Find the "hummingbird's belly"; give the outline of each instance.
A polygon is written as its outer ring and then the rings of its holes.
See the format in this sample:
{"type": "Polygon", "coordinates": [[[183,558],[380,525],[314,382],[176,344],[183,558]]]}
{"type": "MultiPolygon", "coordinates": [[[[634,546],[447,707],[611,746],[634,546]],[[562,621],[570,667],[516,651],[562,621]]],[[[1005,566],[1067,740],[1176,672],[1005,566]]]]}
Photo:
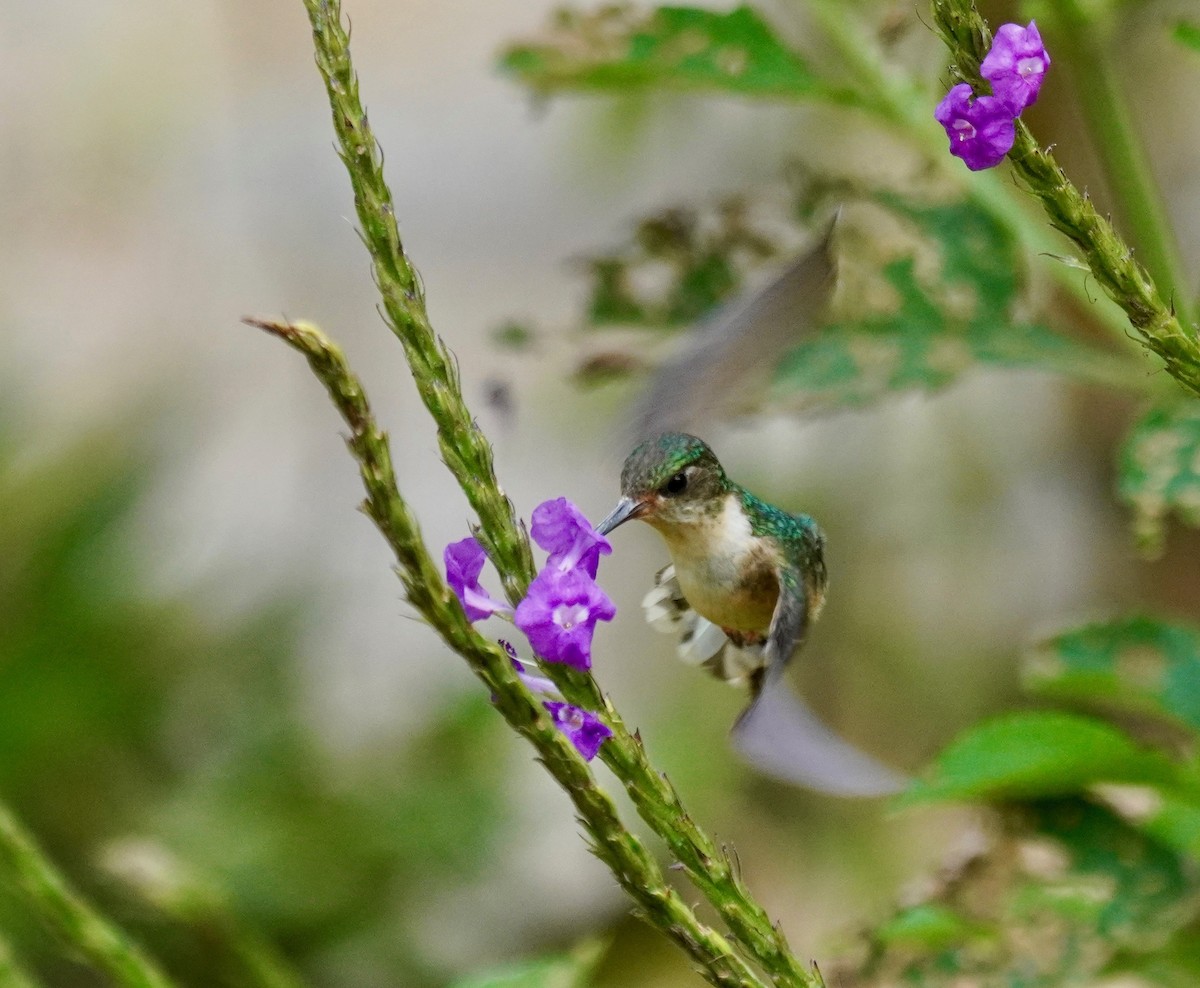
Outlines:
{"type": "Polygon", "coordinates": [[[768,630],[778,596],[778,586],[773,571],[762,567],[755,572],[727,573],[707,567],[695,568],[682,565],[676,560],[676,573],[680,588],[688,602],[697,613],[723,628],[747,632],[764,633],[768,630]]]}
{"type": "Polygon", "coordinates": [[[748,632],[765,633],[769,627],[779,592],[776,574],[779,562],[769,543],[752,537],[749,526],[736,501],[730,498],[723,510],[702,526],[696,525],[686,532],[664,532],[673,560],[680,588],[694,611],[720,627],[748,632]]]}

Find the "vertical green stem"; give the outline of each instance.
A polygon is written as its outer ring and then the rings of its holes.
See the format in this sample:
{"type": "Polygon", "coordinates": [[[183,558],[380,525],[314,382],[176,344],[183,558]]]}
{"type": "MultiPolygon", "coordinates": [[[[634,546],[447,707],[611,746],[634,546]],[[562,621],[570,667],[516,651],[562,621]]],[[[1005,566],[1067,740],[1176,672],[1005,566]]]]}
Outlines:
{"type": "Polygon", "coordinates": [[[421,279],[403,249],[390,191],[383,176],[382,156],[358,94],[358,82],[350,59],[349,36],[342,23],[338,0],[304,0],[313,30],[316,62],[326,84],[341,156],[350,177],[362,236],[371,256],[385,320],[402,344],[421,397],[437,425],[440,452],[456,475],[472,478],[462,489],[482,524],[478,537],[501,574],[510,600],[522,599],[535,571],[527,536],[495,476],[492,449],[463,402],[455,360],[434,333],[428,319],[421,279]]]}
{"type": "Polygon", "coordinates": [[[1106,170],[1113,192],[1114,206],[1138,249],[1140,260],[1148,270],[1165,298],[1171,300],[1185,326],[1194,320],[1188,279],[1177,242],[1125,98],[1114,72],[1111,58],[1099,35],[1095,17],[1086,12],[1077,0],[1055,0],[1052,28],[1062,43],[1055,46],[1055,53],[1063,51],[1077,79],[1077,90],[1083,113],[1106,170]]]}
{"type": "MultiPolygon", "coordinates": [[[[495,478],[490,448],[463,401],[453,358],[432,334],[416,274],[402,247],[390,193],[382,173],[381,156],[361,102],[349,50],[349,39],[340,21],[340,4],[332,0],[304,0],[313,28],[317,65],[325,81],[342,158],[350,177],[365,242],[371,254],[387,320],[403,344],[419,391],[436,423],[443,457],[479,515],[482,541],[503,580],[510,600],[515,604],[523,597],[534,570],[526,534],[495,478]]],[[[615,736],[602,747],[601,757],[623,783],[643,819],[665,840],[691,879],[715,907],[739,941],[747,947],[779,987],[819,985],[819,979],[794,956],[783,933],[743,886],[728,855],[694,823],[668,780],[651,766],[639,738],[631,734],[590,675],[557,664],[546,669],[568,701],[602,713],[615,736]]]]}
{"type": "Polygon", "coordinates": [[[0,804],[0,865],[28,901],[31,911],[50,927],[66,946],[78,951],[84,959],[106,974],[121,988],[173,988],[172,982],[133,943],[126,934],[101,915],[71,887],[23,829],[6,807],[0,804]]]}
{"type": "MultiPolygon", "coordinates": [[[[1111,223],[1099,214],[1089,197],[1073,185],[1049,152],[1039,146],[1022,120],[1017,120],[1014,146],[1008,156],[1012,169],[1027,191],[1040,202],[1051,225],[1075,243],[1100,288],[1121,307],[1145,347],[1161,357],[1169,374],[1194,394],[1200,394],[1200,340],[1194,327],[1182,323],[1171,306],[1165,303],[1157,285],[1113,228],[1111,223]]],[[[935,24],[951,52],[954,73],[979,90],[985,85],[978,69],[992,43],[991,33],[971,0],[931,0],[935,24]]]]}

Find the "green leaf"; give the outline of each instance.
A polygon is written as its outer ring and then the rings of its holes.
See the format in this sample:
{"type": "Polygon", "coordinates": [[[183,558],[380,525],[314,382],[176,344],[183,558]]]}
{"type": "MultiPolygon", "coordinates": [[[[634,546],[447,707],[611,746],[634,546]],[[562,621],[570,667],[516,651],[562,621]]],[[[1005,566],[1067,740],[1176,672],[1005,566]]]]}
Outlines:
{"type": "Polygon", "coordinates": [[[647,12],[628,7],[607,8],[587,14],[562,9],[547,36],[512,46],[502,56],[501,67],[538,92],[590,90],[615,91],[662,89],[722,92],[761,97],[802,97],[827,92],[802,58],[783,43],[767,22],[750,6],[740,6],[726,13],[687,7],[666,6],[647,12]]]}
{"type": "Polygon", "coordinates": [[[928,952],[943,950],[982,934],[980,925],[965,918],[956,911],[940,903],[923,903],[903,910],[883,924],[876,933],[880,941],[889,946],[904,946],[928,952]]]}
{"type": "Polygon", "coordinates": [[[1024,663],[1023,676],[1028,688],[1046,696],[1098,703],[1124,710],[1153,713],[1200,733],[1200,630],[1143,617],[1129,617],[1110,622],[1090,624],[1048,639],[1031,652],[1024,663]]]}
{"type": "Polygon", "coordinates": [[[590,941],[574,949],[570,954],[552,957],[506,966],[492,971],[474,975],[454,983],[453,988],[585,988],[604,954],[608,943],[601,941],[590,941]]]}
{"type": "Polygon", "coordinates": [[[1021,291],[1022,258],[1015,240],[996,219],[968,201],[922,206],[888,195],[880,200],[911,227],[918,240],[906,252],[883,263],[876,278],[843,293],[848,304],[860,307],[784,356],[776,375],[776,396],[795,404],[864,404],[894,390],[941,388],[978,363],[1007,367],[1031,366],[1080,373],[1112,366],[1112,357],[1042,326],[1014,319],[1012,311],[1021,291]]]}
{"type": "Polygon", "coordinates": [[[1175,40],[1195,50],[1200,52],[1200,23],[1183,20],[1180,20],[1175,26],[1173,33],[1175,40]]]}
{"type": "Polygon", "coordinates": [[[1114,782],[1149,783],[1176,783],[1181,773],[1165,755],[1139,747],[1124,733],[1098,720],[1064,712],[1021,712],[983,723],[958,738],[939,756],[926,777],[916,782],[900,797],[901,804],[955,800],[1009,800],[1071,794],[1097,783],[1114,782]]]}
{"type": "Polygon", "coordinates": [[[1165,518],[1172,510],[1184,522],[1194,527],[1200,526],[1200,401],[1153,409],[1134,427],[1119,455],[1119,497],[1133,508],[1135,532],[1141,549],[1150,557],[1160,552],[1164,543],[1165,518]]]}

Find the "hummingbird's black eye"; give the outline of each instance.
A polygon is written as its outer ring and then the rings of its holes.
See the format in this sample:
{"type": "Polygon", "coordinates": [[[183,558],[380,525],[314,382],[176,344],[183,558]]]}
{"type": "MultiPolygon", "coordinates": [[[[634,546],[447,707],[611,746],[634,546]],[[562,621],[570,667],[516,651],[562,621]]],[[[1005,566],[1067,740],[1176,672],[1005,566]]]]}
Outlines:
{"type": "Polygon", "coordinates": [[[674,495],[681,493],[686,489],[688,482],[688,478],[685,472],[679,472],[672,476],[665,485],[663,489],[667,494],[674,495]]]}

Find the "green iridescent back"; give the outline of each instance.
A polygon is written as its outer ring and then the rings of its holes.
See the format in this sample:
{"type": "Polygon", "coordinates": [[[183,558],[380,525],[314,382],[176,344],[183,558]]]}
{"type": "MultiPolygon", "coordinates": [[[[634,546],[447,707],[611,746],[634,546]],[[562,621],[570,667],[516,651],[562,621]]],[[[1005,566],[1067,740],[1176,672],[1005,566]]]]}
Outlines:
{"type": "Polygon", "coordinates": [[[739,487],[742,504],[755,536],[773,538],[782,547],[795,571],[803,574],[811,592],[823,593],[827,582],[827,573],[824,560],[825,536],[813,518],[805,514],[792,514],[763,500],[744,488],[739,487]]]}

